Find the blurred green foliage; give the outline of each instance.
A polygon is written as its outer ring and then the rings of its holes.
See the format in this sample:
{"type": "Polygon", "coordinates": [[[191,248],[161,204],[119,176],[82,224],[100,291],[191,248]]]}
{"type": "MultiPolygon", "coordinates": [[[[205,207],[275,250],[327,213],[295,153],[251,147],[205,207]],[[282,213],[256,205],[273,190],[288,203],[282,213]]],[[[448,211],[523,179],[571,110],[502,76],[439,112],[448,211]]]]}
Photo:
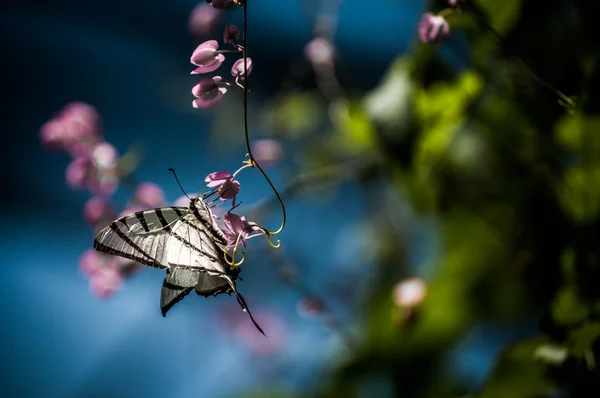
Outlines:
{"type": "MultiPolygon", "coordinates": [[[[336,165],[356,159],[366,159],[353,172],[353,179],[369,192],[395,192],[402,202],[374,200],[368,209],[370,230],[379,232],[372,245],[377,247],[368,298],[359,317],[349,355],[326,373],[309,396],[363,397],[366,382],[372,395],[411,397],[466,396],[492,398],[600,396],[600,371],[596,364],[600,354],[600,114],[597,40],[600,26],[595,20],[597,6],[585,1],[518,1],[474,0],[466,3],[462,13],[447,16],[453,34],[468,39],[469,54],[464,69],[453,66],[444,52],[457,50],[450,43],[437,46],[418,45],[416,52],[395,59],[377,87],[363,95],[341,96],[329,102],[315,91],[286,93],[268,109],[268,126],[297,147],[303,171],[336,165]],[[446,367],[451,353],[478,324],[500,322],[519,325],[537,325],[537,334],[506,347],[486,381],[476,390],[446,367]],[[394,227],[388,216],[397,214],[400,223],[408,223],[404,210],[408,206],[411,215],[435,218],[443,248],[427,266],[434,271],[420,274],[428,285],[424,302],[413,308],[400,308],[392,297],[394,284],[421,271],[407,267],[407,233],[394,227]],[[576,107],[561,102],[557,90],[577,99],[576,107]],[[328,116],[318,107],[328,107],[328,116]],[[329,126],[321,118],[329,116],[329,126]]],[[[444,1],[435,1],[429,7],[434,13],[447,6],[444,1]]]]}

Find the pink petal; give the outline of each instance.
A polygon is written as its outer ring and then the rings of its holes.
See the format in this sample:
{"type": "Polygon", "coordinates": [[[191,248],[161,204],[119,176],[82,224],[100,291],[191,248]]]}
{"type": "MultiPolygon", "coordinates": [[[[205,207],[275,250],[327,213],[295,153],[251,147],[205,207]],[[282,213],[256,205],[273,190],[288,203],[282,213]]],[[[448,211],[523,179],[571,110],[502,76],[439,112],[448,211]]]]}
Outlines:
{"type": "Polygon", "coordinates": [[[134,201],[140,205],[149,208],[153,208],[162,206],[166,201],[164,192],[161,187],[153,183],[147,182],[138,185],[134,194],[134,201]]]}
{"type": "Polygon", "coordinates": [[[231,231],[236,235],[238,235],[244,228],[244,223],[241,217],[231,212],[226,212],[223,220],[227,228],[231,231]]]}
{"type": "Polygon", "coordinates": [[[60,119],[55,118],[45,123],[40,129],[40,139],[43,145],[49,149],[57,150],[60,149],[65,149],[66,146],[69,140],[69,137],[63,123],[60,119]]]}
{"type": "Polygon", "coordinates": [[[255,158],[263,167],[271,167],[278,163],[282,156],[283,150],[281,146],[278,141],[269,139],[264,139],[262,140],[258,140],[253,143],[252,151],[255,158]]]}
{"type": "Polygon", "coordinates": [[[202,64],[198,63],[193,63],[199,66],[189,74],[197,74],[213,72],[219,68],[225,59],[225,57],[223,54],[219,54],[202,64]]]}
{"type": "Polygon", "coordinates": [[[93,227],[106,224],[114,220],[115,214],[110,204],[106,198],[101,196],[96,196],[88,200],[85,204],[83,213],[84,219],[87,223],[93,227]]]}
{"type": "Polygon", "coordinates": [[[215,187],[221,185],[227,180],[231,178],[232,178],[232,176],[228,171],[224,170],[220,171],[214,172],[206,176],[204,182],[208,184],[206,185],[209,187],[215,187]]]}
{"type": "MultiPolygon", "coordinates": [[[[232,76],[236,77],[245,75],[244,70],[244,60],[245,59],[241,58],[234,63],[231,70],[232,76]]],[[[248,73],[246,74],[249,75],[252,71],[252,62],[251,58],[246,58],[246,64],[248,73]]]]}
{"type": "Polygon", "coordinates": [[[208,36],[214,32],[220,20],[222,13],[209,5],[205,3],[201,3],[192,10],[188,23],[189,30],[196,37],[200,38],[208,36]]]}
{"type": "Polygon", "coordinates": [[[223,200],[233,199],[236,197],[240,190],[240,183],[237,181],[228,180],[223,183],[223,184],[220,189],[220,199],[223,200]]]}
{"type": "Polygon", "coordinates": [[[227,91],[227,88],[221,87],[216,90],[214,95],[200,97],[192,101],[193,108],[211,108],[220,102],[224,95],[227,91]]]}
{"type": "Polygon", "coordinates": [[[100,298],[107,298],[116,292],[120,288],[122,281],[122,277],[117,266],[110,266],[108,267],[104,267],[97,270],[90,276],[90,287],[93,293],[100,298]]]}
{"type": "Polygon", "coordinates": [[[79,269],[85,276],[89,277],[95,272],[102,267],[104,261],[102,253],[99,252],[94,249],[88,249],[83,253],[79,259],[79,269]]]}
{"type": "Polygon", "coordinates": [[[93,167],[89,159],[84,157],[80,157],[73,160],[67,167],[65,174],[66,180],[69,186],[73,189],[81,188],[85,186],[89,180],[89,176],[93,171],[93,167]]]}

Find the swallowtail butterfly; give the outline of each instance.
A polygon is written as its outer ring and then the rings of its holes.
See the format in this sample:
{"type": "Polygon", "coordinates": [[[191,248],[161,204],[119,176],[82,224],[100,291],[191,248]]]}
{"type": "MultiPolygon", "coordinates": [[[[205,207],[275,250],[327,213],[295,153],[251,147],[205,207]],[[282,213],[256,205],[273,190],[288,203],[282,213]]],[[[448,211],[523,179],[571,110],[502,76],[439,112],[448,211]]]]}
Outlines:
{"type": "Polygon", "coordinates": [[[99,251],[133,260],[143,264],[167,270],[161,292],[160,306],[164,317],[167,311],[194,289],[198,295],[207,296],[234,292],[242,309],[247,312],[257,329],[265,334],[253,318],[242,295],[237,291],[235,282],[240,271],[238,267],[231,267],[223,260],[227,255],[218,244],[227,245],[227,239],[219,227],[208,205],[198,196],[190,201],[189,207],[165,207],[142,211],[118,219],[97,233],[94,242],[94,248],[99,251]]]}

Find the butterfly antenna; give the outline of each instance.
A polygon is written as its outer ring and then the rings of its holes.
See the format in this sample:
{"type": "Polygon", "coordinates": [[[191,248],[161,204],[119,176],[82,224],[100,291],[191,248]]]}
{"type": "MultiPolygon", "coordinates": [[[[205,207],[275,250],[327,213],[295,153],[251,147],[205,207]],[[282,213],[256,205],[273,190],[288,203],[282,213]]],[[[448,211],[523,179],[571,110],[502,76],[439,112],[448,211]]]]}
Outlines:
{"type": "Polygon", "coordinates": [[[172,168],[167,169],[173,173],[176,180],[180,188],[183,193],[190,201],[192,200],[187,194],[184,190],[178,178],[174,169],[172,168]]]}

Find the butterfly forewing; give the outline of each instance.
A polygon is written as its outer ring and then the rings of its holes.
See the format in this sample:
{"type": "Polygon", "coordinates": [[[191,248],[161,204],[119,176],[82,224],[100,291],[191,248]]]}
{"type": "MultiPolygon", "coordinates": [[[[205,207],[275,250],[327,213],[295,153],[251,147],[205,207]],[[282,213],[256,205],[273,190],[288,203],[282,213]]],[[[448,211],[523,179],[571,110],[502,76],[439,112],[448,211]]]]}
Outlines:
{"type": "Polygon", "coordinates": [[[113,222],[98,233],[93,244],[96,250],[134,260],[143,264],[161,268],[168,268],[167,257],[167,248],[171,225],[175,223],[182,217],[189,213],[189,209],[182,207],[168,207],[136,212],[131,215],[123,217],[113,222]]]}

